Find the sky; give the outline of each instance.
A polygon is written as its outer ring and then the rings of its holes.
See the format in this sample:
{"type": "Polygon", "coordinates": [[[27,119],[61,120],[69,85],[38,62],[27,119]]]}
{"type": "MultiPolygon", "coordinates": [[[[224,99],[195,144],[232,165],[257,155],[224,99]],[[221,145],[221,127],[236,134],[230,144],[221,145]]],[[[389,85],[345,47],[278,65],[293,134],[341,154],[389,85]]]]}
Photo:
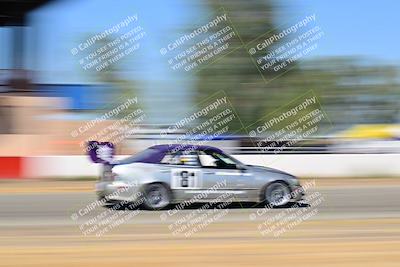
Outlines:
{"type": "MultiPolygon", "coordinates": [[[[32,69],[45,71],[39,82],[54,82],[62,81],[75,83],[85,82],[87,75],[79,69],[76,57],[72,56],[69,50],[91,33],[99,32],[120,21],[128,15],[136,14],[140,16],[139,23],[144,26],[147,35],[143,42],[141,51],[135,54],[135,60],[139,64],[126,64],[125,68],[128,76],[130,71],[141,72],[140,77],[153,78],[155,74],[161,79],[174,77],[174,73],[166,70],[165,60],[160,56],[159,49],[169,36],[178,36],[180,29],[194,22],[205,21],[208,15],[204,5],[192,4],[200,1],[168,0],[139,1],[121,0],[116,5],[114,1],[106,0],[60,0],[32,12],[29,16],[29,23],[31,27],[27,32],[28,39],[39,44],[35,47],[28,45],[28,51],[27,66],[32,69]],[[56,78],[58,73],[69,73],[60,77],[56,78]],[[32,53],[36,48],[39,53],[32,53]],[[144,64],[150,61],[155,64],[144,64]]],[[[397,25],[400,25],[400,17],[397,12],[400,8],[400,1],[388,0],[373,0],[355,1],[337,0],[333,1],[313,0],[276,0],[281,11],[276,18],[278,24],[293,20],[292,18],[315,13],[317,17],[317,22],[326,35],[319,41],[319,47],[307,57],[324,56],[361,56],[384,63],[398,64],[400,59],[400,50],[396,48],[400,42],[400,36],[397,32],[397,25]]],[[[6,29],[0,29],[0,68],[6,68],[10,65],[12,53],[7,53],[10,49],[9,39],[10,31],[6,29]]]]}
{"type": "MultiPolygon", "coordinates": [[[[158,103],[146,103],[157,107],[165,105],[172,99],[179,103],[182,110],[165,111],[165,116],[176,117],[176,113],[187,111],[190,106],[191,93],[195,78],[191,74],[172,71],[159,51],[164,46],[181,35],[184,29],[192,28],[210,20],[210,14],[201,0],[149,0],[143,1],[121,0],[117,1],[105,0],[58,0],[30,13],[28,19],[29,28],[25,29],[27,41],[26,52],[26,67],[37,72],[37,83],[63,83],[78,84],[93,83],[92,77],[79,66],[79,56],[71,55],[71,49],[95,33],[101,32],[131,15],[139,15],[138,24],[144,28],[146,35],[140,43],[142,48],[122,61],[123,72],[120,73],[124,78],[144,81],[139,85],[147,99],[152,99],[158,103]]],[[[307,15],[316,14],[317,22],[326,35],[318,42],[318,48],[306,57],[347,56],[358,56],[370,59],[375,63],[399,65],[400,51],[397,47],[400,42],[400,36],[397,32],[397,28],[400,23],[400,1],[388,0],[337,0],[333,1],[317,0],[274,0],[279,9],[275,19],[278,25],[296,20],[307,15]]],[[[4,27],[0,32],[0,68],[11,68],[11,54],[10,30],[4,27]]]]}
{"type": "MultiPolygon", "coordinates": [[[[147,36],[141,40],[141,49],[129,58],[134,59],[135,63],[125,64],[124,69],[129,77],[129,71],[137,73],[142,77],[154,79],[154,73],[161,79],[171,77],[161,70],[165,68],[160,60],[160,43],[163,37],[174,29],[189,23],[191,18],[187,15],[194,12],[183,0],[160,1],[141,1],[119,0],[117,5],[114,1],[106,0],[87,0],[83,1],[69,0],[59,0],[31,13],[29,17],[32,31],[39,43],[38,50],[41,57],[36,68],[40,70],[55,71],[47,75],[46,79],[52,79],[57,71],[70,73],[67,78],[73,80],[69,82],[83,82],[89,76],[78,67],[79,56],[73,56],[69,51],[93,34],[101,32],[124,20],[128,16],[139,15],[137,24],[143,27],[147,36]],[[154,64],[145,64],[150,61],[158,63],[154,64]]],[[[122,29],[118,34],[125,33],[122,29]]]]}
{"type": "Polygon", "coordinates": [[[317,17],[317,21],[326,35],[321,39],[319,48],[310,56],[360,56],[367,57],[382,63],[387,63],[399,65],[400,59],[400,51],[398,47],[400,43],[400,37],[398,29],[398,25],[400,25],[400,17],[398,13],[400,9],[400,1],[392,0],[337,0],[333,1],[317,0],[288,0],[286,1],[292,10],[302,10],[303,14],[311,13],[315,13],[317,17]]]}
{"type": "MultiPolygon", "coordinates": [[[[32,38],[37,40],[38,46],[28,48],[38,50],[30,55],[40,55],[36,61],[32,58],[28,60],[31,67],[39,72],[38,83],[49,83],[90,84],[95,81],[89,73],[82,69],[78,62],[81,57],[81,53],[75,56],[70,53],[72,49],[92,36],[118,24],[129,16],[139,15],[137,25],[142,26],[146,34],[140,41],[140,49],[124,58],[118,63],[123,71],[117,72],[122,79],[140,81],[136,86],[140,88],[142,104],[145,108],[149,118],[155,118],[151,123],[156,123],[166,117],[173,121],[183,113],[190,109],[193,90],[189,90],[193,85],[191,75],[180,75],[170,71],[165,60],[159,52],[161,47],[167,44],[167,36],[179,36],[175,30],[192,23],[193,17],[197,12],[204,13],[197,9],[195,10],[183,0],[159,1],[141,1],[121,0],[117,2],[108,0],[87,0],[83,1],[69,0],[62,0],[46,6],[31,13],[29,18],[32,38]],[[172,108],[166,107],[172,100],[182,103],[172,108]],[[160,107],[167,108],[160,113],[160,107]]],[[[126,32],[130,26],[120,30],[119,35],[126,32]]]]}

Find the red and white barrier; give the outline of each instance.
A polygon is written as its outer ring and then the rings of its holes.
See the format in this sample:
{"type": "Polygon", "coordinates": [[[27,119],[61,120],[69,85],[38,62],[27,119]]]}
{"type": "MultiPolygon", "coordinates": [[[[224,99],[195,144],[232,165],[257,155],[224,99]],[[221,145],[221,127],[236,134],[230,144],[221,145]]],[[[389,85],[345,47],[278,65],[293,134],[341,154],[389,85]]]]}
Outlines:
{"type": "Polygon", "coordinates": [[[23,178],[24,176],[24,172],[25,168],[24,163],[24,158],[20,157],[0,157],[0,179],[16,179],[23,178]]]}
{"type": "MultiPolygon", "coordinates": [[[[400,154],[302,154],[283,155],[236,155],[235,157],[247,164],[265,166],[279,169],[301,177],[391,177],[400,176],[400,154]]],[[[92,163],[87,156],[37,156],[35,157],[0,157],[0,178],[35,178],[68,177],[99,176],[101,165],[92,163]]]]}

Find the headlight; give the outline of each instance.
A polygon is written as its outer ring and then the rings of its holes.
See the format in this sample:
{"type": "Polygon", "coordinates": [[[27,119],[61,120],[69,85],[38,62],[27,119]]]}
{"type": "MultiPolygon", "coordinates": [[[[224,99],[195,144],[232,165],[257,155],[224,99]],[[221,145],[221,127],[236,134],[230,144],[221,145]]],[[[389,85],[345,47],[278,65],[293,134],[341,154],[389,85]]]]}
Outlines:
{"type": "Polygon", "coordinates": [[[297,177],[292,175],[290,175],[289,174],[288,179],[292,184],[296,185],[300,185],[299,181],[297,177]]]}

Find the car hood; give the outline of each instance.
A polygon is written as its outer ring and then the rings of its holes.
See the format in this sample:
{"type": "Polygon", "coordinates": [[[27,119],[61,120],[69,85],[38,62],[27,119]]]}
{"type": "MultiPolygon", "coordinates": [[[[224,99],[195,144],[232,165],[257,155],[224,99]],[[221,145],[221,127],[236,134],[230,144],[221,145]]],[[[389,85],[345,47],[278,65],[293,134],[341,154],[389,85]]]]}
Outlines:
{"type": "Polygon", "coordinates": [[[277,169],[266,167],[250,165],[246,165],[248,168],[255,172],[267,172],[281,174],[290,176],[294,177],[294,176],[288,173],[277,169]]]}

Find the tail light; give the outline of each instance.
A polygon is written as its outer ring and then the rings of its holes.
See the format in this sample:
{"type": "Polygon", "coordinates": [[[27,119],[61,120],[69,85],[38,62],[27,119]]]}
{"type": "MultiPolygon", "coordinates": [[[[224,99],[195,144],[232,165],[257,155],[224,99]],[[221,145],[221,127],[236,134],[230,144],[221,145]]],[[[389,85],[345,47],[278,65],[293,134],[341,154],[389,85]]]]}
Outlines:
{"type": "Polygon", "coordinates": [[[100,179],[103,181],[114,181],[116,177],[116,174],[112,172],[112,167],[108,165],[104,165],[103,167],[103,171],[100,179]]]}
{"type": "Polygon", "coordinates": [[[103,174],[103,179],[101,180],[106,181],[114,181],[116,176],[116,174],[111,172],[112,171],[105,171],[103,174]]]}

